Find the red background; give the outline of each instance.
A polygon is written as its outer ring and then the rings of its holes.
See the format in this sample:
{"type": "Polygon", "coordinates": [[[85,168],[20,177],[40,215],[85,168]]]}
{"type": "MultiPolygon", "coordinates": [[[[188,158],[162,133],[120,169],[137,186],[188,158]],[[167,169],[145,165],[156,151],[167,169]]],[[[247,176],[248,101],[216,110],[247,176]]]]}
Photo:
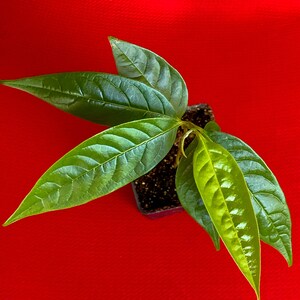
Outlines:
{"type": "MultiPolygon", "coordinates": [[[[265,160],[276,175],[286,194],[293,221],[294,266],[289,269],[283,258],[272,247],[262,244],[262,299],[300,300],[299,269],[299,166],[300,33],[300,4],[298,0],[206,1],[155,0],[149,1],[124,0],[114,1],[65,1],[11,0],[1,2],[0,21],[0,78],[9,79],[62,71],[93,71],[116,72],[107,37],[111,35],[148,48],[161,55],[180,71],[188,84],[190,104],[207,101],[213,108],[218,122],[224,131],[237,135],[250,144],[265,160]]],[[[128,186],[104,198],[76,208],[29,218],[0,230],[0,299],[40,299],[203,299],[210,300],[255,299],[254,293],[223,247],[217,253],[205,232],[184,212],[155,220],[149,220],[137,211],[131,190],[128,186]]],[[[99,126],[66,114],[25,93],[0,86],[1,164],[1,185],[0,218],[1,224],[7,219],[43,172],[62,155],[80,142],[101,130],[99,126]]]]}

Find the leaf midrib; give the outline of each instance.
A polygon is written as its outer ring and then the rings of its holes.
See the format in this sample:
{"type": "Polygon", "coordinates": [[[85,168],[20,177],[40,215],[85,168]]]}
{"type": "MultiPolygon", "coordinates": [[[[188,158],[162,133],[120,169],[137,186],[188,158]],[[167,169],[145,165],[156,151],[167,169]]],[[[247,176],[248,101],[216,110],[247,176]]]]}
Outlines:
{"type": "MultiPolygon", "coordinates": [[[[278,200],[281,205],[285,204],[284,203],[280,198],[279,196],[269,192],[270,191],[260,191],[257,193],[252,192],[247,183],[247,185],[248,189],[251,197],[262,210],[264,212],[269,223],[275,231],[280,240],[281,244],[282,244],[289,259],[289,264],[291,259],[291,258],[289,254],[289,249],[282,239],[282,237],[280,233],[274,223],[272,219],[264,207],[260,202],[256,196],[256,194],[261,194],[262,192],[267,194],[270,195],[270,194],[278,200]]],[[[265,178],[271,185],[275,185],[274,182],[274,178],[272,175],[270,179],[260,174],[253,173],[247,172],[249,173],[243,172],[245,176],[261,176],[265,178]]],[[[269,167],[266,167],[265,163],[257,159],[254,159],[257,157],[250,157],[252,158],[247,158],[247,160],[254,161],[253,160],[260,164],[263,167],[269,171],[269,167]]],[[[242,151],[246,151],[252,155],[252,149],[250,150],[242,144],[241,144],[243,148],[242,151]]],[[[239,150],[239,147],[235,146],[230,148],[231,151],[239,150]]],[[[243,161],[246,159],[244,158],[237,160],[239,161],[243,161]]]]}
{"type": "MultiPolygon", "coordinates": [[[[85,97],[79,94],[73,93],[69,91],[70,92],[64,92],[54,89],[41,87],[33,85],[28,85],[17,83],[19,84],[14,83],[12,84],[8,84],[11,86],[18,87],[21,89],[22,87],[27,88],[33,88],[41,90],[45,90],[55,92],[59,94],[65,95],[69,95],[77,97],[77,98],[91,100],[97,102],[102,102],[102,103],[111,105],[117,108],[121,108],[122,109],[130,107],[130,109],[134,111],[138,111],[147,113],[148,112],[156,116],[161,117],[169,117],[169,116],[162,113],[152,111],[134,107],[129,105],[128,106],[119,104],[119,103],[104,101],[103,99],[101,100],[91,97],[85,97]]],[[[75,104],[73,103],[69,104],[71,105],[62,104],[58,104],[58,105],[65,106],[71,106],[75,104]]],[[[164,106],[162,105],[164,109],[165,110],[164,106]]],[[[118,91],[122,92],[121,90],[118,91]]]]}
{"type": "MultiPolygon", "coordinates": [[[[126,151],[118,154],[101,164],[99,164],[86,171],[83,172],[83,173],[69,181],[64,185],[64,187],[72,184],[82,177],[88,173],[93,171],[100,167],[105,165],[111,161],[118,158],[126,153],[128,153],[134,149],[138,147],[141,147],[142,145],[147,143],[169,132],[178,126],[180,125],[177,123],[171,127],[167,130],[158,134],[155,136],[135,146],[133,146],[126,151]]],[[[58,188],[53,191],[59,191],[61,187],[58,187],[58,188]]],[[[41,183],[43,184],[47,182],[48,181],[41,183]]],[[[70,200],[68,199],[66,202],[67,202],[70,200]]],[[[50,175],[52,172],[49,174],[50,175]]]]}
{"type": "MultiPolygon", "coordinates": [[[[144,72],[137,67],[133,60],[128,57],[122,49],[118,46],[116,42],[114,42],[114,44],[123,55],[127,58],[130,63],[140,74],[151,87],[154,88],[154,85],[151,84],[149,80],[145,77],[144,72]]],[[[147,65],[148,63],[148,59],[149,61],[147,54],[145,54],[147,57],[147,65]]]]}
{"type": "MultiPolygon", "coordinates": [[[[263,210],[270,224],[272,224],[272,228],[274,228],[277,234],[280,238],[281,244],[283,245],[287,255],[289,259],[289,262],[287,263],[290,263],[291,258],[289,254],[288,248],[283,241],[281,235],[276,226],[275,226],[273,221],[266,210],[265,209],[261,204],[260,202],[251,190],[248,188],[250,194],[259,207],[263,210]]],[[[281,201],[280,203],[282,203],[281,201]]]]}
{"type": "MultiPolygon", "coordinates": [[[[231,216],[227,203],[225,199],[226,199],[223,193],[221,186],[220,186],[218,178],[214,169],[214,165],[213,165],[211,157],[209,152],[204,142],[202,141],[204,145],[204,150],[209,157],[210,159],[209,163],[211,166],[213,170],[214,174],[213,176],[217,179],[217,182],[220,190],[225,201],[226,210],[229,215],[231,222],[233,225],[234,231],[237,238],[239,244],[246,260],[249,272],[250,272],[254,286],[256,287],[256,283],[255,283],[247,257],[245,254],[244,250],[239,237],[238,232],[231,216]]],[[[222,240],[222,234],[221,236],[216,226],[215,227],[218,233],[222,240]]],[[[248,277],[247,279],[249,280],[248,277]]],[[[201,136],[200,138],[202,138],[201,136]]]]}

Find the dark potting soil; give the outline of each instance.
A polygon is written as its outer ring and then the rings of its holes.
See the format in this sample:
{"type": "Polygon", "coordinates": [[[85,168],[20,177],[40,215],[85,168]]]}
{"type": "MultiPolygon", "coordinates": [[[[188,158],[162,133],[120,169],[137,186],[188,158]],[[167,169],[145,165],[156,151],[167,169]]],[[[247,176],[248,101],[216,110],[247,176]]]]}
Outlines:
{"type": "MultiPolygon", "coordinates": [[[[178,146],[176,142],[175,143],[167,155],[157,166],[148,173],[133,182],[133,187],[138,207],[142,213],[150,215],[162,215],[167,214],[172,211],[180,210],[181,206],[176,193],[175,183],[176,165],[176,158],[178,151],[178,146]]],[[[214,116],[211,108],[206,104],[198,104],[200,105],[190,106],[182,118],[184,120],[188,120],[203,128],[208,122],[214,120],[214,116]]],[[[182,131],[180,128],[177,133],[177,137],[182,136],[182,131]]]]}

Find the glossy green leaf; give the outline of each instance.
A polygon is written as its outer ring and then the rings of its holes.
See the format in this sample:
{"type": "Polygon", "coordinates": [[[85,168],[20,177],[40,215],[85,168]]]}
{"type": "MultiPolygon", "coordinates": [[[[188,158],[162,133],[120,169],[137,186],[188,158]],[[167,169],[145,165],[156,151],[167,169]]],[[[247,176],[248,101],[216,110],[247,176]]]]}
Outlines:
{"type": "Polygon", "coordinates": [[[234,260],[259,297],[260,273],[260,247],[258,227],[247,186],[242,173],[234,159],[227,150],[202,135],[197,135],[198,143],[194,152],[193,167],[195,181],[206,208],[217,231],[234,260]]]}
{"type": "Polygon", "coordinates": [[[50,211],[77,206],[107,194],[131,182],[151,170],[168,152],[172,146],[176,137],[177,128],[180,125],[176,119],[166,117],[164,118],[156,118],[134,121],[113,127],[92,137],[73,149],[54,164],[39,180],[15,212],[4,225],[7,225],[25,217],[50,211]]]}
{"type": "Polygon", "coordinates": [[[197,223],[201,225],[204,229],[210,236],[217,250],[221,249],[220,248],[220,241],[219,236],[204,205],[196,185],[193,174],[193,157],[197,142],[195,139],[188,147],[185,152],[187,157],[182,157],[178,166],[176,173],[176,189],[178,197],[182,206],[188,213],[197,223]]]}
{"type": "Polygon", "coordinates": [[[162,94],[142,83],[122,77],[108,74],[92,72],[74,72],[70,73],[61,73],[11,80],[0,81],[0,83],[5,85],[25,91],[40,98],[62,110],[82,118],[105,125],[115,125],[134,120],[153,117],[159,117],[166,115],[173,117],[176,113],[170,103],[162,94]]]}
{"type": "Polygon", "coordinates": [[[278,182],[273,174],[262,159],[245,143],[239,139],[226,133],[218,132],[208,133],[212,140],[221,145],[228,150],[235,159],[243,173],[249,189],[258,222],[261,239],[266,243],[272,246],[281,253],[290,265],[292,264],[291,224],[291,220],[289,210],[283,193],[278,182]]]}
{"type": "Polygon", "coordinates": [[[182,116],[186,110],[188,98],[188,94],[185,82],[179,73],[168,63],[162,58],[153,52],[139,46],[111,37],[109,38],[118,71],[120,75],[142,82],[160,91],[172,104],[176,112],[178,117],[182,116]]]}

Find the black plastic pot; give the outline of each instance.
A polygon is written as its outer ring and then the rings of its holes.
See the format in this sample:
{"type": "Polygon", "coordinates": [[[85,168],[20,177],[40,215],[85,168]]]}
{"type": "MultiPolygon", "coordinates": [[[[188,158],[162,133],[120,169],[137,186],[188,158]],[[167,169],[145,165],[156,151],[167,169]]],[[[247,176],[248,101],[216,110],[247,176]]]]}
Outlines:
{"type": "MultiPolygon", "coordinates": [[[[153,169],[148,173],[133,182],[132,186],[138,208],[143,214],[151,218],[160,217],[184,210],[183,209],[178,199],[175,186],[175,180],[176,168],[175,163],[178,150],[178,146],[176,142],[165,158],[153,169]]],[[[214,120],[214,116],[211,108],[206,104],[198,104],[200,105],[189,106],[186,112],[182,118],[184,120],[188,120],[203,128],[208,122],[214,120]]],[[[177,135],[178,138],[183,133],[179,128],[177,135]]]]}

